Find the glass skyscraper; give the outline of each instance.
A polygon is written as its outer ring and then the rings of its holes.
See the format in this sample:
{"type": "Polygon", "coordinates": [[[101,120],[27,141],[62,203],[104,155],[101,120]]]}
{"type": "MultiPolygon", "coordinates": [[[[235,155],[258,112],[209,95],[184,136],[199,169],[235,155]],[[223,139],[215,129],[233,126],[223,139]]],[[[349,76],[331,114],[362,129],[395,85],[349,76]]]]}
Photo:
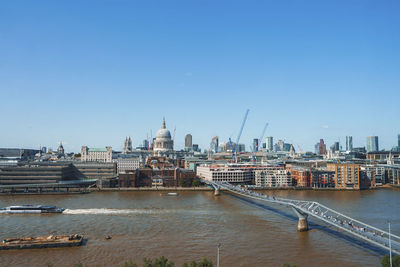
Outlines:
{"type": "Polygon", "coordinates": [[[346,136],[346,151],[350,151],[350,153],[353,149],[353,140],[352,136],[346,136]]]}
{"type": "Polygon", "coordinates": [[[379,149],[378,136],[368,136],[367,139],[367,152],[374,152],[379,151],[379,149]]]}

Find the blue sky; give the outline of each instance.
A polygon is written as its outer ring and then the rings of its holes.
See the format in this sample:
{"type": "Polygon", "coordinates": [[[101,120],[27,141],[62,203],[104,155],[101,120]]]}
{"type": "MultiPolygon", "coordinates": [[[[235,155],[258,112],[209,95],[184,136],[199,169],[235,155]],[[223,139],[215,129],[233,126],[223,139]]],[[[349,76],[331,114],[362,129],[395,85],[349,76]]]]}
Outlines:
{"type": "Polygon", "coordinates": [[[135,146],[159,129],[164,115],[171,133],[176,126],[176,148],[183,147],[185,134],[192,133],[194,142],[207,149],[213,135],[219,135],[221,142],[237,135],[245,110],[249,107],[250,113],[241,140],[247,146],[260,135],[265,123],[270,122],[266,134],[309,150],[323,137],[329,145],[340,139],[343,148],[346,135],[353,135],[354,146],[365,146],[367,135],[378,135],[381,148],[389,149],[396,144],[400,132],[399,115],[400,81],[400,1],[304,1],[109,1],[0,1],[0,147],[37,147],[41,145],[54,148],[62,140],[67,151],[79,151],[82,145],[97,147],[111,145],[116,150],[121,149],[125,136],[130,135],[135,146]]]}

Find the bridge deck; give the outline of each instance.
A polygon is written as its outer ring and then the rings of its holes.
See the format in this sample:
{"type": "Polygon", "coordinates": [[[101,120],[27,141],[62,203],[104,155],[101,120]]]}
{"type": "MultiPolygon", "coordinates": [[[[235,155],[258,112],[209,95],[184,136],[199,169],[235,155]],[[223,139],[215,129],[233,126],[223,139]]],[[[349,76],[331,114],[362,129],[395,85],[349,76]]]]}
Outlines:
{"type": "Polygon", "coordinates": [[[345,215],[327,207],[317,202],[311,201],[292,200],[292,199],[279,198],[255,192],[224,182],[220,183],[205,181],[206,183],[218,188],[223,188],[233,193],[257,200],[288,206],[300,211],[303,213],[323,221],[365,241],[373,244],[386,250],[390,249],[389,241],[391,244],[392,252],[400,255],[400,237],[396,235],[390,234],[390,242],[389,239],[389,233],[385,231],[362,222],[345,215]]]}

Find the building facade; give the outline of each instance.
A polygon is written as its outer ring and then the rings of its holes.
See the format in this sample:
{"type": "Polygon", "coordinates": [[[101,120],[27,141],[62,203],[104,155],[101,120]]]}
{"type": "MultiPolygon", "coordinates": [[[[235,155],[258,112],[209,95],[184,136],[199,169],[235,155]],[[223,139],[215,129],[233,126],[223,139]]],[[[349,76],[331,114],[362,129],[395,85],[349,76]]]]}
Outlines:
{"type": "Polygon", "coordinates": [[[358,164],[348,163],[327,163],[327,169],[335,172],[334,181],[335,179],[335,188],[344,189],[360,189],[360,167],[358,164]]]}
{"type": "Polygon", "coordinates": [[[214,136],[212,139],[212,140],[210,144],[210,151],[213,153],[218,153],[219,140],[218,136],[214,136]]]}
{"type": "Polygon", "coordinates": [[[192,136],[191,134],[187,134],[185,137],[185,150],[188,151],[192,150],[193,145],[192,142],[192,136]]]}
{"type": "Polygon", "coordinates": [[[139,158],[118,158],[117,163],[117,169],[118,173],[123,173],[128,170],[134,170],[140,168],[140,162],[141,162],[139,158]]]}
{"type": "Polygon", "coordinates": [[[265,167],[262,169],[258,169],[254,171],[255,181],[255,185],[261,187],[287,187],[292,185],[292,183],[291,178],[289,173],[284,167],[280,166],[272,166],[270,167],[265,167]]]}
{"type": "Polygon", "coordinates": [[[375,152],[379,151],[379,147],[378,136],[368,136],[367,139],[367,152],[375,152]]]}
{"type": "Polygon", "coordinates": [[[272,136],[268,136],[267,138],[266,136],[266,148],[268,152],[272,152],[273,150],[273,138],[272,136]]]}
{"type": "Polygon", "coordinates": [[[346,151],[352,152],[353,150],[353,137],[351,136],[346,136],[346,151]]]}
{"type": "Polygon", "coordinates": [[[251,169],[243,167],[224,165],[218,165],[214,166],[198,166],[196,171],[197,175],[202,178],[209,181],[221,182],[238,183],[251,183],[254,179],[254,173],[251,169]]]}
{"type": "Polygon", "coordinates": [[[108,162],[108,163],[112,162],[112,147],[108,146],[104,148],[90,148],[86,146],[82,146],[81,153],[81,161],[86,162],[94,161],[99,162],[108,162]]]}

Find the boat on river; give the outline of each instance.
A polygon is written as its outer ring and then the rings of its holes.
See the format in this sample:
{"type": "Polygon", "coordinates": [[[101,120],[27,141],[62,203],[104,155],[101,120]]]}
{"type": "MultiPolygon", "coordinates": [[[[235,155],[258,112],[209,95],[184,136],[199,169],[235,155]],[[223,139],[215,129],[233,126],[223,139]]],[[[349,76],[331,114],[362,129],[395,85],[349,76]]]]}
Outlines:
{"type": "Polygon", "coordinates": [[[22,249],[45,248],[68,247],[78,246],[82,245],[83,240],[83,236],[76,234],[72,235],[55,235],[35,237],[15,238],[10,238],[2,240],[0,244],[0,250],[17,249],[22,249]]]}
{"type": "Polygon", "coordinates": [[[0,214],[23,214],[27,213],[29,214],[50,213],[61,213],[66,209],[62,208],[57,208],[56,206],[52,206],[32,205],[21,205],[17,206],[10,206],[2,208],[0,208],[0,214]]]}
{"type": "Polygon", "coordinates": [[[174,192],[169,192],[171,193],[167,193],[167,196],[178,196],[178,193],[174,192]]]}

